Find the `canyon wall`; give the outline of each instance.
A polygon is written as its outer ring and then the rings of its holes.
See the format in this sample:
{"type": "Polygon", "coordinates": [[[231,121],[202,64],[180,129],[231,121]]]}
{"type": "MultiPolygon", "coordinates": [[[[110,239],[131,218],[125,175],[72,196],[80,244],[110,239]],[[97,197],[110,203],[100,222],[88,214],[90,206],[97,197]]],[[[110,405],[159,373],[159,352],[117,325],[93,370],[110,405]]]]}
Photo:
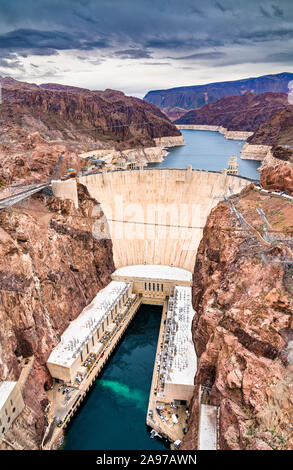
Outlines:
{"type": "Polygon", "coordinates": [[[126,96],[122,92],[113,90],[95,91],[55,84],[37,85],[17,81],[10,78],[0,78],[0,83],[2,90],[2,98],[1,115],[5,124],[2,135],[0,132],[0,142],[9,145],[9,133],[18,128],[21,132],[38,132],[45,140],[75,143],[76,150],[83,147],[83,152],[92,148],[109,148],[114,147],[118,149],[146,146],[155,146],[154,139],[163,137],[180,136],[180,132],[160,110],[153,105],[137,98],[126,96]]]}
{"type": "Polygon", "coordinates": [[[194,269],[193,284],[193,305],[196,313],[193,322],[193,337],[198,359],[198,368],[195,380],[195,392],[191,407],[191,415],[187,434],[182,445],[182,449],[196,449],[198,440],[199,403],[198,399],[199,385],[206,387],[205,402],[219,407],[219,449],[239,450],[293,449],[293,397],[292,393],[293,361],[290,352],[293,336],[292,265],[282,262],[282,258],[290,258],[292,253],[286,244],[286,230],[292,230],[293,210],[291,201],[275,196],[262,194],[249,186],[237,197],[232,198],[232,202],[252,227],[259,231],[262,224],[256,209],[262,208],[271,227],[278,231],[279,240],[272,244],[266,244],[242,227],[228,204],[221,202],[212,211],[208,218],[198,250],[194,269]]]}
{"type": "Polygon", "coordinates": [[[171,118],[183,116],[187,111],[192,110],[217,101],[225,97],[234,97],[243,96],[248,93],[261,94],[266,92],[283,93],[288,94],[288,82],[293,79],[293,74],[289,73],[279,73],[281,74],[269,75],[239,80],[213,83],[192,86],[178,87],[170,89],[149,91],[143,99],[157,106],[171,118]]]}
{"type": "Polygon", "coordinates": [[[205,125],[220,126],[231,131],[254,132],[276,112],[288,107],[288,95],[285,93],[264,93],[260,94],[248,93],[238,96],[232,96],[226,97],[205,105],[198,109],[194,109],[188,112],[173,123],[180,125],[182,124],[191,125],[205,125]]]}
{"type": "Polygon", "coordinates": [[[262,187],[266,189],[271,190],[284,191],[289,195],[293,195],[293,166],[284,163],[280,165],[279,161],[278,164],[273,166],[274,167],[269,166],[262,169],[261,174],[260,182],[262,187]]]}
{"type": "MultiPolygon", "coordinates": [[[[93,237],[93,224],[103,217],[99,204],[89,196],[85,187],[79,185],[78,192],[79,206],[78,210],[71,201],[58,199],[47,194],[39,194],[10,209],[0,212],[1,233],[0,242],[0,292],[1,296],[0,315],[0,380],[18,380],[21,370],[20,362],[24,358],[35,356],[34,364],[23,391],[25,407],[4,437],[17,448],[30,449],[39,448],[46,425],[44,411],[48,403],[45,389],[50,387],[51,379],[45,364],[52,349],[59,341],[62,333],[99,291],[111,280],[110,276],[114,269],[111,240],[108,238],[100,240],[93,237]]],[[[7,445],[3,441],[0,448],[5,449],[7,445]]],[[[103,223],[103,229],[107,231],[107,225],[103,223]]]]}
{"type": "Polygon", "coordinates": [[[293,149],[280,146],[275,146],[255,144],[251,144],[247,142],[242,146],[241,152],[241,159],[253,160],[261,162],[261,166],[257,169],[261,172],[267,168],[266,175],[268,175],[272,169],[276,166],[280,165],[287,166],[292,166],[293,162],[293,149]]]}

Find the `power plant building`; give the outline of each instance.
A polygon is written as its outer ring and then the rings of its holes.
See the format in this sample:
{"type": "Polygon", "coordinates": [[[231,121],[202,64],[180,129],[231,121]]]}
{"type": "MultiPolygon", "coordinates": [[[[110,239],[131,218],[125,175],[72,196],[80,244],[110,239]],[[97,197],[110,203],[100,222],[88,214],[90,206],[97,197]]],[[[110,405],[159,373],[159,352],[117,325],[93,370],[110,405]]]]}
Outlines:
{"type": "Polygon", "coordinates": [[[74,384],[78,372],[81,366],[90,354],[98,355],[103,346],[101,340],[106,331],[113,327],[113,321],[115,317],[124,306],[131,294],[131,283],[112,281],[98,293],[94,299],[69,326],[62,335],[60,343],[55,347],[48,358],[47,365],[52,377],[63,382],[74,384]]]}

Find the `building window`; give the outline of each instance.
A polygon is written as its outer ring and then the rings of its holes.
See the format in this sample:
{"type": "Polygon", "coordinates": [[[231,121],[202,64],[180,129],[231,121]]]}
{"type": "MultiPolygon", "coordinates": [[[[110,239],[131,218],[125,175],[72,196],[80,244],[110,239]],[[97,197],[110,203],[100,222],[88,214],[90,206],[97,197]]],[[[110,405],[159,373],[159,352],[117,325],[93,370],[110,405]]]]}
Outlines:
{"type": "Polygon", "coordinates": [[[164,291],[164,287],[162,283],[161,285],[161,291],[163,292],[164,291]]]}
{"type": "Polygon", "coordinates": [[[86,345],[87,354],[89,354],[88,342],[86,345]]]}
{"type": "Polygon", "coordinates": [[[157,290],[159,293],[159,284],[157,284],[157,290]]]}
{"type": "Polygon", "coordinates": [[[83,356],[81,351],[80,354],[81,362],[83,362],[83,356]]]}
{"type": "Polygon", "coordinates": [[[92,343],[94,347],[94,336],[92,336],[92,343]]]}
{"type": "Polygon", "coordinates": [[[10,401],[11,406],[13,406],[13,402],[11,398],[10,401]]]}
{"type": "MultiPolygon", "coordinates": [[[[12,411],[13,411],[13,414],[15,412],[16,408],[14,407],[12,411]]],[[[0,424],[1,426],[1,422],[0,424]]]]}
{"type": "Polygon", "coordinates": [[[8,415],[8,413],[6,408],[5,407],[5,413],[7,417],[8,415]]]}
{"type": "Polygon", "coordinates": [[[11,419],[9,416],[7,420],[9,424],[10,421],[11,419]]]}
{"type": "Polygon", "coordinates": [[[151,289],[151,283],[149,283],[149,292],[151,289]]]}
{"type": "Polygon", "coordinates": [[[155,283],[153,283],[153,291],[155,291],[155,283]]]}
{"type": "Polygon", "coordinates": [[[145,292],[147,289],[147,283],[145,282],[144,286],[145,284],[145,292]]]}
{"type": "Polygon", "coordinates": [[[5,427],[2,428],[2,433],[6,432],[5,431],[5,427]]]}

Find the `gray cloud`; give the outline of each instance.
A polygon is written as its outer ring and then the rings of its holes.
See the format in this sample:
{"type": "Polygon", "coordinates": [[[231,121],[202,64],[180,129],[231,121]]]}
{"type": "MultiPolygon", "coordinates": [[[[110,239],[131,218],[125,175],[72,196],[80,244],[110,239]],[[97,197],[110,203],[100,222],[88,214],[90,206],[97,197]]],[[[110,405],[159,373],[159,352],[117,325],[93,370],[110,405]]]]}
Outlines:
{"type": "Polygon", "coordinates": [[[272,8],[275,16],[280,18],[284,16],[284,11],[277,5],[272,4],[272,8]]]}
{"type": "MultiPolygon", "coordinates": [[[[24,62],[37,64],[40,75],[47,72],[46,66],[42,69],[40,57],[49,57],[59,65],[58,74],[62,76],[68,68],[68,64],[61,69],[59,55],[77,59],[77,64],[88,66],[89,71],[110,59],[115,60],[119,65],[123,64],[123,59],[131,59],[132,70],[142,64],[142,58],[149,65],[155,67],[157,76],[159,67],[168,64],[178,71],[178,64],[186,70],[193,68],[189,66],[193,63],[199,73],[208,67],[219,67],[240,66],[244,64],[291,64],[292,60],[289,49],[293,40],[293,15],[292,0],[210,0],[180,0],[79,0],[42,0],[40,8],[37,0],[0,0],[1,11],[0,22],[0,67],[7,70],[21,68],[24,62]],[[30,60],[34,55],[40,58],[30,60]]],[[[247,67],[247,73],[253,73],[255,69],[247,67]]],[[[137,80],[142,79],[141,74],[137,74],[137,80]]],[[[82,87],[88,83],[80,83],[82,87]]]]}
{"type": "Polygon", "coordinates": [[[227,11],[227,8],[220,3],[219,1],[216,1],[215,4],[220,11],[224,13],[227,11]]]}
{"type": "Polygon", "coordinates": [[[122,58],[129,59],[152,58],[150,57],[152,57],[150,53],[147,50],[143,49],[129,49],[125,50],[122,50],[115,52],[115,56],[122,58]]]}
{"type": "Polygon", "coordinates": [[[210,52],[196,53],[190,55],[178,57],[171,57],[175,60],[187,60],[198,61],[204,60],[202,61],[209,60],[214,60],[222,58],[226,56],[227,55],[223,52],[219,52],[214,51],[210,52]]]}
{"type": "Polygon", "coordinates": [[[269,62],[267,63],[275,62],[285,64],[289,63],[293,63],[293,49],[292,51],[276,53],[267,55],[262,59],[260,59],[260,61],[269,62]]]}

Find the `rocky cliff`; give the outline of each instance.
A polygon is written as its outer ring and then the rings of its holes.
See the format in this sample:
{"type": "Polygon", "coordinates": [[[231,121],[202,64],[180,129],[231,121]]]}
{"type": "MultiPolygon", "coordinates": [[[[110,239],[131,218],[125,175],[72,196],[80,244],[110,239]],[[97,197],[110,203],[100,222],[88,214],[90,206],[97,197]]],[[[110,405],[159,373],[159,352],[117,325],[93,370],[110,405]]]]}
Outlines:
{"type": "Polygon", "coordinates": [[[261,172],[261,176],[260,181],[261,185],[266,189],[271,190],[284,191],[288,194],[293,196],[293,166],[286,164],[277,164],[277,165],[265,167],[261,172]]]}
{"type": "MultiPolygon", "coordinates": [[[[25,129],[31,132],[38,131],[42,137],[48,140],[82,143],[87,148],[97,141],[102,145],[113,144],[118,148],[126,148],[155,145],[153,139],[158,137],[169,136],[179,136],[180,132],[158,108],[137,98],[125,96],[122,92],[113,90],[97,91],[92,91],[80,88],[51,84],[47,84],[39,86],[18,81],[8,78],[1,78],[0,82],[2,90],[1,118],[4,126],[25,129]]],[[[2,133],[0,140],[6,142],[8,136],[2,133]]]]}
{"type": "Polygon", "coordinates": [[[211,84],[192,86],[181,87],[164,90],[156,90],[148,92],[144,99],[149,102],[157,106],[168,115],[172,119],[178,119],[183,113],[192,109],[199,108],[207,104],[228,96],[239,96],[248,93],[253,93],[257,94],[267,92],[288,93],[288,82],[293,79],[293,73],[281,73],[274,75],[269,75],[233,81],[212,83],[211,84]]]}
{"type": "Polygon", "coordinates": [[[286,146],[293,146],[293,105],[289,105],[282,110],[275,112],[265,123],[260,126],[252,136],[247,139],[247,143],[254,145],[286,146]]]}
{"type": "Polygon", "coordinates": [[[251,226],[252,230],[243,230],[227,203],[222,202],[213,210],[208,218],[198,252],[194,270],[193,287],[193,304],[196,312],[193,323],[193,336],[198,358],[198,368],[195,380],[195,390],[188,431],[182,447],[186,449],[197,448],[199,407],[198,398],[199,385],[206,387],[204,401],[219,407],[219,448],[224,449],[293,449],[293,396],[292,392],[293,362],[290,352],[290,340],[292,347],[293,329],[293,299],[292,265],[282,262],[282,258],[292,259],[292,248],[286,243],[287,231],[292,233],[293,207],[291,202],[283,198],[264,194],[248,186],[239,197],[233,197],[232,202],[251,226]],[[260,237],[262,233],[262,223],[256,208],[262,208],[267,218],[272,234],[271,242],[267,243],[260,237]]]}
{"type": "MultiPolygon", "coordinates": [[[[0,291],[1,295],[0,312],[0,380],[18,380],[21,370],[20,362],[24,358],[35,356],[34,364],[23,391],[25,408],[5,436],[16,448],[35,449],[39,448],[46,424],[44,414],[44,410],[48,402],[45,391],[50,385],[50,376],[45,364],[51,350],[59,342],[60,336],[68,325],[110,280],[110,275],[114,269],[111,240],[96,240],[92,233],[93,224],[102,214],[96,201],[89,197],[86,189],[80,185],[78,193],[79,199],[79,209],[75,209],[71,201],[57,199],[52,196],[43,194],[36,195],[22,204],[0,213],[0,291]]],[[[7,447],[3,442],[1,448],[7,447]]]]}
{"type": "Polygon", "coordinates": [[[288,104],[288,95],[284,93],[267,93],[259,94],[248,93],[238,96],[226,97],[197,109],[192,110],[183,115],[180,119],[173,122],[176,124],[189,124],[204,125],[221,126],[230,131],[244,131],[249,132],[256,131],[260,125],[267,121],[275,112],[285,108],[288,104]]]}
{"type": "Polygon", "coordinates": [[[83,152],[101,149],[117,149],[115,150],[154,148],[158,145],[158,141],[167,142],[172,146],[184,143],[180,132],[157,107],[136,98],[128,97],[118,91],[109,90],[101,91],[92,91],[80,88],[51,84],[39,86],[6,78],[0,78],[0,83],[2,90],[2,101],[0,109],[0,185],[18,182],[32,183],[59,177],[70,167],[80,170],[84,162],[76,156],[83,152]]]}
{"type": "Polygon", "coordinates": [[[25,184],[44,182],[48,181],[52,177],[56,179],[61,177],[71,166],[79,171],[83,167],[85,163],[76,153],[76,148],[72,145],[51,143],[45,140],[37,131],[31,134],[21,134],[16,137],[16,141],[12,141],[10,145],[2,146],[2,153],[0,148],[0,186],[7,187],[12,183],[25,184]],[[14,150],[14,154],[10,153],[12,146],[14,150]]]}

